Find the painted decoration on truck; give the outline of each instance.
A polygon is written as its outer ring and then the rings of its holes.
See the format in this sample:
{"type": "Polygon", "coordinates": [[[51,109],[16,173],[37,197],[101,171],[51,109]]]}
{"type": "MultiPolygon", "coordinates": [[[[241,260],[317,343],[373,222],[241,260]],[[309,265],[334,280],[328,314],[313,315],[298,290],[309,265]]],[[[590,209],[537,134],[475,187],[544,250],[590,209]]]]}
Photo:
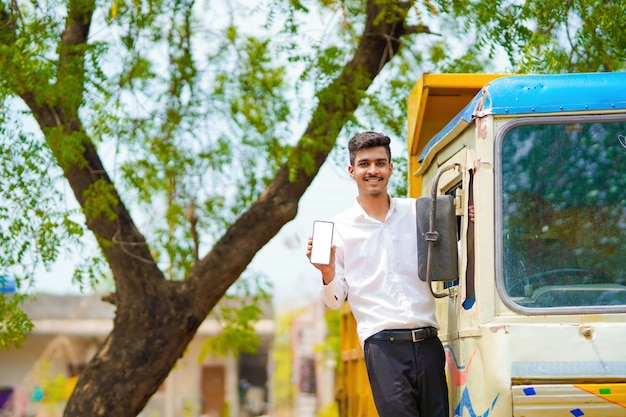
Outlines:
{"type": "Polygon", "coordinates": [[[454,417],[466,415],[470,417],[488,417],[498,401],[499,393],[495,395],[490,405],[485,410],[477,412],[474,408],[469,390],[466,384],[468,374],[470,370],[472,361],[477,351],[473,351],[466,365],[459,364],[453,350],[449,345],[444,345],[447,363],[449,388],[464,388],[457,404],[454,404],[454,417]]]}
{"type": "Polygon", "coordinates": [[[512,386],[513,415],[521,415],[529,417],[563,416],[584,417],[626,417],[626,383],[580,384],[554,383],[550,384],[537,384],[512,386]]]}

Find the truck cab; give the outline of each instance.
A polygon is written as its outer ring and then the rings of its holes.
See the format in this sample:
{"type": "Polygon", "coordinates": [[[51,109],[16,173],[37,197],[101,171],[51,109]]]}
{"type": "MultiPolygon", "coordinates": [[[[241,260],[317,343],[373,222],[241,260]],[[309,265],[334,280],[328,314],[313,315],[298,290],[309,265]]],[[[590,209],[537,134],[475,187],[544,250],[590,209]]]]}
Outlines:
{"type": "MultiPolygon", "coordinates": [[[[459,244],[438,249],[436,242],[425,244],[434,249],[433,265],[455,264],[452,274],[419,274],[420,279],[429,281],[436,300],[440,336],[446,352],[451,416],[536,416],[613,417],[626,416],[626,73],[597,73],[548,75],[452,74],[423,74],[408,98],[409,197],[427,198],[451,197],[454,227],[434,224],[435,230],[445,230],[459,244]],[[474,207],[474,220],[469,222],[468,207],[474,207]]],[[[361,407],[363,416],[376,416],[374,407],[361,407]]],[[[355,350],[344,349],[345,361],[354,360],[355,350]]],[[[343,320],[345,333],[351,328],[346,307],[343,320]]],[[[344,416],[360,415],[344,407],[344,416]]],[[[354,364],[346,363],[346,369],[357,368],[354,364]]],[[[428,240],[428,232],[417,238],[428,240]]]]}
{"type": "MultiPolygon", "coordinates": [[[[430,282],[437,299],[440,336],[446,350],[452,416],[626,416],[626,119],[626,73],[599,73],[495,77],[434,135],[429,134],[428,108],[430,99],[445,101],[445,91],[431,87],[459,77],[454,75],[425,75],[408,99],[417,116],[409,125],[410,175],[410,195],[416,197],[430,194],[453,195],[458,216],[459,262],[456,277],[448,281],[430,282]],[[467,207],[474,205],[475,222],[467,221],[467,207]],[[440,174],[436,184],[432,183],[445,166],[454,166],[440,174]]],[[[438,260],[451,259],[449,252],[438,260]]]]}

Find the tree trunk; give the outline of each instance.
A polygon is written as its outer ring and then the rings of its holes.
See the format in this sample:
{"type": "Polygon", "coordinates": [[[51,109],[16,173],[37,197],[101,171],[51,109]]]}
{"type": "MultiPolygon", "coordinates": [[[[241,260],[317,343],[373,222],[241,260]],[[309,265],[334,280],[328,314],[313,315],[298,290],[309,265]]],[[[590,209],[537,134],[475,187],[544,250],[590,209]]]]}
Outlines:
{"type": "MultiPolygon", "coordinates": [[[[80,377],[79,382],[65,410],[65,416],[135,416],[141,411],[149,399],[162,383],[195,334],[204,317],[193,311],[188,295],[190,291],[183,282],[173,282],[161,281],[150,293],[146,293],[129,303],[118,300],[116,315],[113,330],[80,377]]],[[[209,311],[217,300],[208,301],[202,310],[209,311]]]]}

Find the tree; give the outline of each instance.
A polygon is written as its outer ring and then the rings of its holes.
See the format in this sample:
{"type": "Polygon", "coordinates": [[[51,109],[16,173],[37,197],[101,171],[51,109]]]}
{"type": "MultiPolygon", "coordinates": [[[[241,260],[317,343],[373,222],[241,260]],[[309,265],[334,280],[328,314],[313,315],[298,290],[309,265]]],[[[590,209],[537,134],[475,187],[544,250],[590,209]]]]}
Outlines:
{"type": "MultiPolygon", "coordinates": [[[[360,1],[344,10],[344,19],[360,19],[344,33],[356,39],[357,45],[347,56],[342,49],[352,45],[315,45],[317,65],[304,75],[317,79],[310,118],[299,139],[289,146],[290,106],[283,94],[288,73],[271,57],[270,41],[239,32],[234,24],[217,24],[223,37],[203,45],[209,38],[197,16],[202,6],[186,0],[158,0],[141,2],[70,0],[63,2],[4,2],[0,9],[0,82],[2,94],[3,149],[13,157],[4,159],[3,198],[8,202],[3,214],[4,268],[24,266],[29,255],[32,264],[52,262],[63,242],[79,242],[84,234],[91,231],[111,272],[117,290],[105,299],[117,306],[113,330],[80,377],[64,415],[134,416],[138,414],[180,357],[205,317],[244,271],[256,253],[296,214],[298,202],[332,149],[343,127],[354,122],[354,113],[376,76],[399,50],[401,37],[428,29],[406,24],[410,3],[368,1],[362,12],[360,1]],[[80,210],[69,210],[59,203],[58,179],[62,176],[70,187],[80,210]],[[29,132],[14,119],[10,108],[25,104],[24,114],[34,120],[42,136],[29,132]],[[102,154],[112,142],[114,150],[113,166],[102,154]],[[76,220],[77,212],[84,217],[84,226],[76,220]],[[138,222],[146,222],[144,233],[138,222]]],[[[297,12],[306,10],[300,2],[286,5],[286,20],[275,8],[269,15],[269,27],[280,24],[295,33],[297,12]]],[[[98,275],[93,263],[87,262],[79,273],[98,275]]],[[[27,279],[29,271],[23,269],[21,279],[27,279]]]]}

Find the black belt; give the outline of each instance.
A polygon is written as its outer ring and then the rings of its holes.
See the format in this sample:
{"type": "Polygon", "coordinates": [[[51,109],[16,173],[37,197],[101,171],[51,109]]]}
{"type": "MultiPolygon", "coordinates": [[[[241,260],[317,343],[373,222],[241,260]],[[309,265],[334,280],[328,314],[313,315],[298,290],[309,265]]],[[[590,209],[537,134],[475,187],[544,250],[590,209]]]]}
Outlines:
{"type": "Polygon", "coordinates": [[[370,340],[399,341],[407,341],[418,342],[438,336],[437,335],[437,330],[433,327],[421,327],[423,328],[409,329],[401,329],[383,330],[369,337],[370,340]]]}

